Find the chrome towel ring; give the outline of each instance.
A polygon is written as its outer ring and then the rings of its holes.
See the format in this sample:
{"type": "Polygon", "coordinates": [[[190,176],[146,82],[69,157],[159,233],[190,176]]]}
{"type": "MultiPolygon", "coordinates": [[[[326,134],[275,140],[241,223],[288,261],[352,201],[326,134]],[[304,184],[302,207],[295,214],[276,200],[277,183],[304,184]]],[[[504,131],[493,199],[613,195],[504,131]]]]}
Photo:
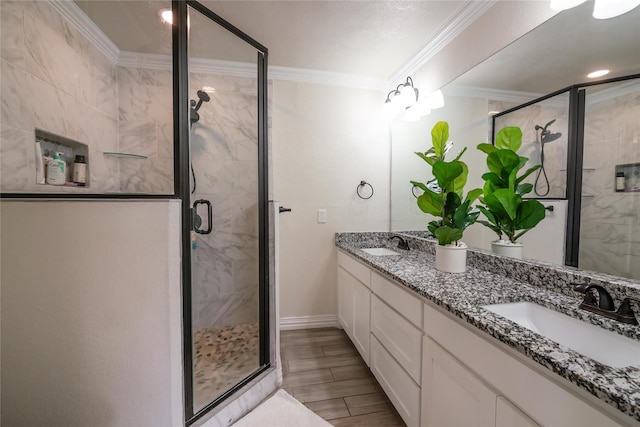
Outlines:
{"type": "Polygon", "coordinates": [[[362,180],[356,189],[357,195],[362,199],[367,200],[365,199],[370,199],[373,195],[374,194],[374,190],[371,184],[366,182],[367,181],[362,180]],[[364,186],[369,186],[371,190],[371,194],[367,197],[364,197],[360,192],[362,187],[366,187],[364,186]]]}

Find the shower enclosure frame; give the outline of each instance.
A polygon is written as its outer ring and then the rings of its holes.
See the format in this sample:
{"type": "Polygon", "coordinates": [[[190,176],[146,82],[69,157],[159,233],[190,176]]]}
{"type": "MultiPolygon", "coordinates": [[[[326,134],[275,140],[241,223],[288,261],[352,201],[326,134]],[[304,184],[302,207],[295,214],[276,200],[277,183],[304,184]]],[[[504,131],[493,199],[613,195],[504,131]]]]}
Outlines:
{"type": "Polygon", "coordinates": [[[496,119],[500,117],[530,106],[564,93],[569,93],[567,164],[566,189],[564,198],[532,198],[542,200],[567,200],[567,217],[565,229],[566,240],[564,261],[566,266],[578,267],[580,239],[582,196],[581,191],[582,185],[584,143],[584,125],[586,105],[586,88],[599,85],[613,83],[640,78],[640,73],[591,82],[586,82],[572,85],[496,114],[492,116],[492,143],[495,144],[496,130],[496,119]]]}
{"type": "Polygon", "coordinates": [[[269,244],[268,181],[267,76],[268,49],[258,42],[195,0],[172,0],[172,8],[174,23],[172,30],[173,50],[174,136],[174,165],[175,174],[174,192],[182,202],[181,214],[182,220],[182,276],[184,397],[185,425],[189,426],[270,367],[269,318],[269,244]],[[193,376],[192,296],[191,292],[192,272],[191,241],[190,241],[192,214],[190,203],[191,190],[190,185],[190,157],[189,136],[190,128],[189,109],[188,23],[187,25],[189,6],[255,48],[257,52],[258,104],[258,216],[259,234],[258,238],[259,262],[259,311],[258,315],[259,331],[259,368],[250,375],[194,413],[193,376]]]}

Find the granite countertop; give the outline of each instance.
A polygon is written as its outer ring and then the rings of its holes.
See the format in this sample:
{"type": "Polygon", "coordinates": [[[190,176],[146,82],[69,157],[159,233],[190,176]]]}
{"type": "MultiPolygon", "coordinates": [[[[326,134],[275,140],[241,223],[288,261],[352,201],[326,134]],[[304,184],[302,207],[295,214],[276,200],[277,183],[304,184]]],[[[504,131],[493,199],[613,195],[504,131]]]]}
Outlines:
{"type": "MultiPolygon", "coordinates": [[[[407,288],[502,342],[539,364],[552,371],[626,414],[640,421],[640,366],[613,368],[582,355],[481,307],[490,304],[524,301],[534,302],[563,313],[611,330],[640,341],[640,327],[621,323],[577,308],[581,299],[564,290],[560,291],[529,283],[469,265],[465,273],[455,274],[440,272],[435,269],[435,258],[433,254],[433,243],[404,234],[412,250],[404,251],[397,249],[397,242],[393,244],[387,238],[393,233],[337,233],[336,246],[378,271],[407,287],[407,288]],[[389,247],[402,255],[373,256],[360,249],[370,247],[389,247]]],[[[493,256],[497,263],[510,263],[514,260],[480,253],[484,260],[493,256]]],[[[637,290],[635,284],[631,282],[629,295],[637,290]]],[[[527,261],[519,266],[530,264],[539,268],[538,263],[527,261]]],[[[483,268],[491,267],[492,262],[482,262],[483,268]]],[[[566,268],[558,267],[559,275],[565,273],[566,268]]]]}

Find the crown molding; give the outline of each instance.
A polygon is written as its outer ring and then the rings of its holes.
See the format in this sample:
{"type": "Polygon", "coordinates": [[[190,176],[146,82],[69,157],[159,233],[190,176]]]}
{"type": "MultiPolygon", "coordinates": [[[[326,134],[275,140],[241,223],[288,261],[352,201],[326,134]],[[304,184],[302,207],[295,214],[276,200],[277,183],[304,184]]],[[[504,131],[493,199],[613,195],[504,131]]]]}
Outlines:
{"type": "Polygon", "coordinates": [[[521,103],[525,103],[543,96],[545,95],[543,94],[532,92],[526,92],[505,90],[477,87],[471,86],[455,85],[449,84],[442,89],[444,95],[447,96],[488,99],[486,100],[521,103]]]}
{"type": "Polygon", "coordinates": [[[495,4],[498,0],[482,1],[474,1],[472,0],[465,3],[448,21],[444,23],[436,33],[436,35],[429,40],[422,50],[398,70],[388,81],[392,82],[403,80],[406,76],[414,74],[418,70],[432,58],[449,43],[495,4]]]}
{"type": "Polygon", "coordinates": [[[116,64],[120,53],[119,49],[102,31],[72,0],[49,0],[49,4],[69,23],[87,38],[91,44],[95,46],[111,63],[116,64]]]}

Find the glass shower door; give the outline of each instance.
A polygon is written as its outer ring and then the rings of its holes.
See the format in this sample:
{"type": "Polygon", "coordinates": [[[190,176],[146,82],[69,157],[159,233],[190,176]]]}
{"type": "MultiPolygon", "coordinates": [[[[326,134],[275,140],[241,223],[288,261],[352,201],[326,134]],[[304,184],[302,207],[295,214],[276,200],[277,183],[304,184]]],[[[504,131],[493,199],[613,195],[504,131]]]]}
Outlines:
{"type": "Polygon", "coordinates": [[[261,360],[260,315],[260,276],[261,198],[260,194],[261,176],[259,148],[259,113],[258,50],[193,7],[188,7],[188,37],[190,121],[190,202],[193,208],[193,230],[191,234],[191,293],[193,414],[227,395],[236,386],[261,368],[265,361],[261,360]]]}
{"type": "Polygon", "coordinates": [[[587,87],[585,94],[584,145],[579,260],[578,267],[640,280],[640,78],[616,82],[587,87]]]}

